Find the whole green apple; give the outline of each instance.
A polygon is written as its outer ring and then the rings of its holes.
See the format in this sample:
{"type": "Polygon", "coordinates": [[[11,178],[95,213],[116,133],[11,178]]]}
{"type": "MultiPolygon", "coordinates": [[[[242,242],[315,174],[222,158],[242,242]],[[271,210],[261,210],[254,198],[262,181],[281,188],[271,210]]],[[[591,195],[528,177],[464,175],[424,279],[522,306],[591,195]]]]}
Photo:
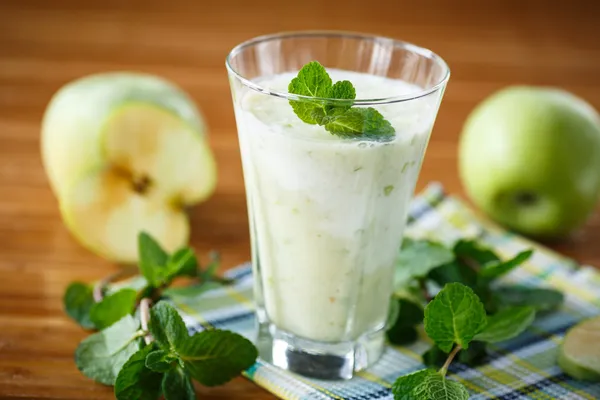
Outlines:
{"type": "Polygon", "coordinates": [[[597,112],[585,101],[567,92],[551,88],[512,86],[495,93],[478,105],[468,118],[462,132],[459,145],[459,173],[465,189],[472,201],[493,219],[513,230],[538,238],[557,238],[565,236],[584,223],[597,204],[600,193],[600,118],[597,112]]]}

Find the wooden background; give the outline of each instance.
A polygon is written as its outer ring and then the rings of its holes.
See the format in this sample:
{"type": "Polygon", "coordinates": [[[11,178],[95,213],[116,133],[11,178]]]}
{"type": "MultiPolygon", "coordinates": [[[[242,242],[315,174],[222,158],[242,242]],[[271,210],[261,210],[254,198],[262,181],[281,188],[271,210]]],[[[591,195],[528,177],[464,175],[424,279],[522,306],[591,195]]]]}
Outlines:
{"type": "MultiPolygon", "coordinates": [[[[218,192],[206,203],[192,210],[193,244],[201,253],[213,249],[221,250],[226,268],[249,259],[249,241],[240,160],[224,60],[231,47],[253,36],[285,30],[320,29],[355,30],[395,37],[433,49],[448,61],[452,73],[417,188],[434,179],[442,182],[451,193],[463,194],[456,170],[456,143],[464,119],[475,104],[494,91],[509,84],[555,85],[575,92],[600,110],[600,2],[507,0],[489,1],[394,1],[250,0],[237,2],[229,0],[108,1],[74,0],[0,0],[0,398],[112,399],[112,391],[81,376],[74,365],[72,353],[85,333],[63,315],[60,298],[69,280],[94,280],[117,268],[79,247],[63,226],[39,159],[39,121],[52,94],[67,81],[92,73],[111,70],[135,70],[158,74],[174,81],[190,93],[205,114],[219,166],[218,192]]],[[[600,216],[596,215],[581,232],[553,247],[583,262],[600,265],[600,216]]],[[[269,399],[274,397],[241,377],[226,386],[214,389],[198,388],[199,398],[269,399]]]]}

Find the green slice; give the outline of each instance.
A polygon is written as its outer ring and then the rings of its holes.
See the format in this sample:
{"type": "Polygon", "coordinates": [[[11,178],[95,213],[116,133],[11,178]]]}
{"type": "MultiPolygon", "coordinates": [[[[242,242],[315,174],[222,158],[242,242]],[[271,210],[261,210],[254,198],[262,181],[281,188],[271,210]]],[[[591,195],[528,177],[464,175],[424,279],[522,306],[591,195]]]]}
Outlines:
{"type": "Polygon", "coordinates": [[[570,329],[567,333],[560,348],[558,359],[558,363],[562,370],[567,374],[578,380],[600,381],[600,316],[598,316],[579,323],[570,329]]]}
{"type": "Polygon", "coordinates": [[[207,198],[212,192],[216,179],[214,160],[204,137],[179,116],[169,110],[149,103],[137,102],[128,102],[115,107],[103,123],[101,134],[103,161],[101,166],[79,173],[61,198],[61,209],[63,217],[71,231],[86,247],[110,260],[127,263],[134,263],[138,260],[137,237],[140,230],[149,233],[170,253],[188,244],[189,224],[186,208],[207,198]]]}

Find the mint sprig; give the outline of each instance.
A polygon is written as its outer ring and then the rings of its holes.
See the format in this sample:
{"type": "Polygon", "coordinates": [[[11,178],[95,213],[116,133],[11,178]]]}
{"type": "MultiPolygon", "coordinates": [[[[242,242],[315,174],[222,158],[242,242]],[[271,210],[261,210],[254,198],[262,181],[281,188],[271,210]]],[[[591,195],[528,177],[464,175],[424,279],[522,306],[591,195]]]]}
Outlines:
{"type": "Polygon", "coordinates": [[[212,253],[210,263],[202,270],[192,249],[183,248],[170,255],[149,234],[141,233],[138,237],[141,276],[135,277],[116,291],[107,287],[112,281],[123,276],[126,271],[121,271],[102,280],[94,286],[78,282],[69,285],[64,297],[65,312],[84,327],[102,329],[83,340],[76,350],[75,359],[77,366],[84,375],[106,385],[113,385],[117,400],[145,400],[156,399],[162,395],[167,400],[196,399],[192,378],[208,386],[222,385],[255,363],[257,350],[252,343],[245,338],[232,332],[215,329],[190,335],[178,311],[162,299],[168,292],[177,297],[194,296],[229,282],[215,275],[219,265],[218,253],[212,253]],[[195,285],[169,290],[169,286],[175,278],[184,276],[198,281],[195,285]]]}
{"type": "Polygon", "coordinates": [[[346,138],[357,138],[361,137],[378,138],[392,136],[395,131],[390,122],[385,119],[381,113],[372,107],[364,108],[352,108],[356,93],[355,89],[351,82],[345,80],[334,83],[325,69],[318,61],[312,61],[302,67],[295,78],[291,81],[288,87],[288,93],[310,97],[315,99],[290,100],[290,104],[298,117],[305,123],[322,125],[326,130],[335,135],[346,138]],[[334,102],[329,102],[321,99],[338,99],[334,102]]]}
{"type": "Polygon", "coordinates": [[[472,289],[460,283],[450,283],[445,286],[426,307],[424,321],[426,334],[434,341],[437,351],[428,351],[427,358],[447,357],[440,370],[426,369],[399,378],[393,385],[393,392],[396,400],[406,399],[449,400],[465,400],[469,398],[468,390],[461,384],[446,378],[448,369],[455,357],[464,350],[468,349],[470,344],[473,340],[493,343],[509,339],[519,334],[532,323],[535,313],[532,307],[524,307],[507,309],[491,317],[487,317],[483,304],[472,289]]]}
{"type": "Polygon", "coordinates": [[[439,367],[437,371],[431,368],[398,378],[393,387],[395,399],[468,399],[468,392],[461,384],[447,379],[446,374],[453,360],[470,365],[475,365],[485,359],[488,345],[512,339],[519,335],[533,323],[537,312],[546,311],[560,305],[564,297],[560,292],[550,289],[525,288],[506,284],[502,286],[494,285],[495,281],[527,261],[533,255],[531,250],[523,251],[508,259],[503,259],[481,241],[460,239],[451,247],[428,240],[414,240],[407,238],[403,243],[397,263],[394,317],[387,332],[388,340],[393,344],[406,344],[418,338],[417,326],[424,322],[424,331],[433,342],[432,347],[423,354],[423,363],[430,367],[439,367]],[[418,307],[426,304],[424,317],[419,318],[418,307]],[[439,287],[443,288],[436,294],[439,287]]]}
{"type": "Polygon", "coordinates": [[[399,378],[393,385],[394,400],[407,399],[440,400],[465,400],[469,399],[469,393],[462,384],[447,379],[446,374],[453,359],[463,348],[467,349],[472,338],[483,330],[487,323],[485,310],[482,303],[470,288],[459,283],[453,283],[445,286],[425,308],[425,330],[429,337],[444,351],[451,351],[446,361],[439,371],[427,369],[399,378]]]}

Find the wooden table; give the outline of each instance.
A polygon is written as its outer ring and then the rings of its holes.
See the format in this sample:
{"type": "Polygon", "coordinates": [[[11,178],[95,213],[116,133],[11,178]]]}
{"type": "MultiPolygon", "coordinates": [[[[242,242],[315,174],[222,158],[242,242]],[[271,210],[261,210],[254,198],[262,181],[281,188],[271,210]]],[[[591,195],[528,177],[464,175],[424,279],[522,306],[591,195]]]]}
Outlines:
{"type": "MultiPolygon", "coordinates": [[[[499,88],[514,83],[560,86],[582,96],[600,110],[600,4],[596,1],[431,1],[357,1],[283,0],[156,1],[1,0],[0,5],[0,398],[112,399],[112,391],[81,376],[73,363],[73,350],[86,334],[62,314],[61,296],[68,282],[76,279],[92,281],[117,268],[80,247],[63,226],[40,161],[39,142],[40,118],[52,94],[67,81],[91,73],[110,70],[137,70],[158,74],[175,81],[191,94],[206,116],[219,166],[219,185],[212,199],[191,211],[193,245],[202,253],[214,248],[222,251],[225,268],[249,259],[249,240],[239,152],[224,59],[234,45],[253,36],[284,30],[335,29],[363,31],[401,38],[433,49],[448,61],[452,75],[425,160],[418,188],[433,180],[441,181],[451,193],[463,194],[456,170],[457,139],[464,119],[477,102],[499,88]]],[[[600,216],[596,214],[578,235],[553,247],[583,262],[600,265],[600,216]]],[[[197,387],[202,399],[233,398],[265,399],[274,397],[241,377],[223,387],[211,389],[197,387]]]]}

